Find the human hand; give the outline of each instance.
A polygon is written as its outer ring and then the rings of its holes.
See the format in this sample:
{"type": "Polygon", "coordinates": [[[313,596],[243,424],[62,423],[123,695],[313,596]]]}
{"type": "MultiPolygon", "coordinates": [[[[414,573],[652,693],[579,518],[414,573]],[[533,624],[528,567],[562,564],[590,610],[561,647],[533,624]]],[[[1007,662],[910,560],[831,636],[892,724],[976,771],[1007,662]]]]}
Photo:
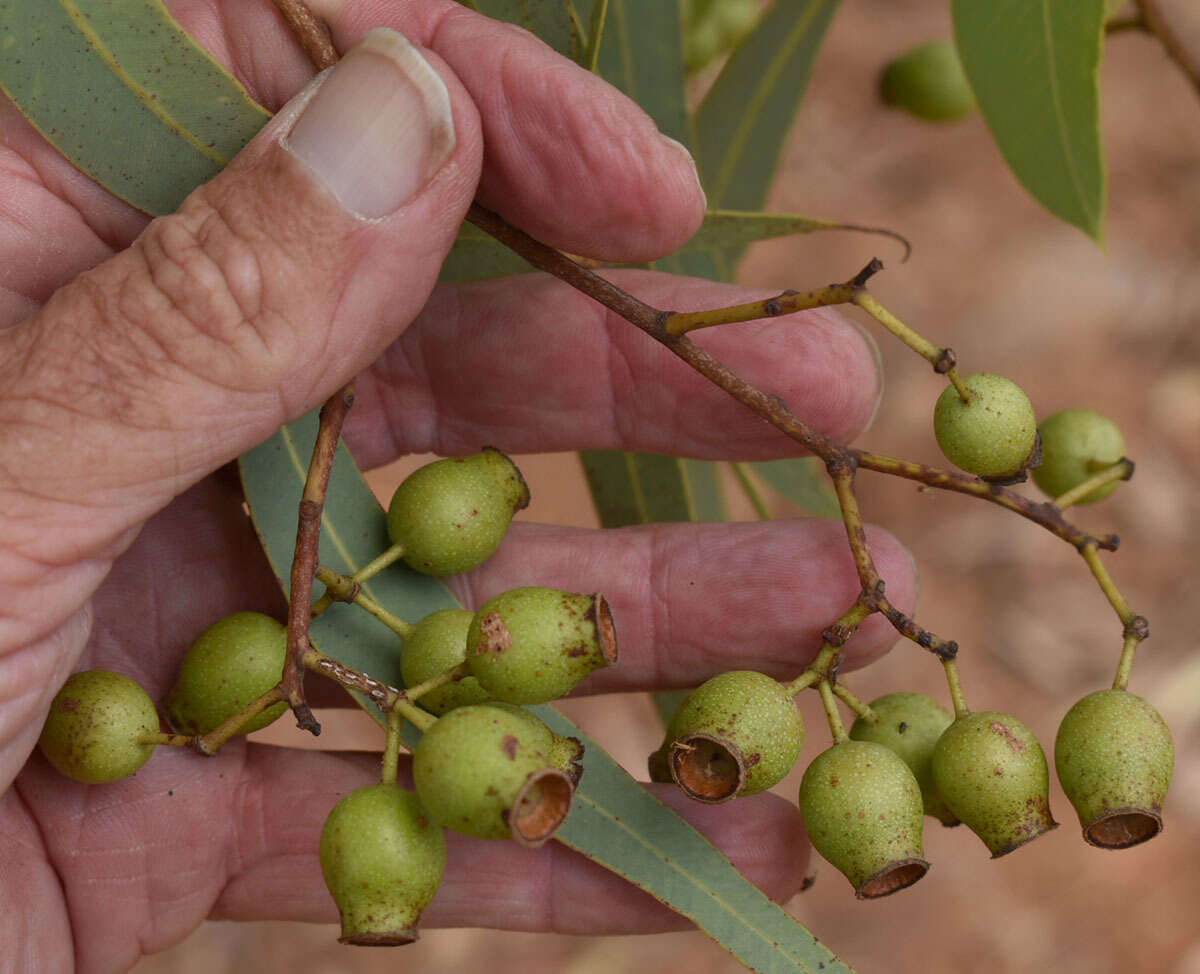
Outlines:
{"type": "MultiPolygon", "coordinates": [[[[301,89],[311,71],[268,5],[174,3],[175,13],[277,116],[244,153],[170,217],[147,221],[68,166],[5,101],[0,114],[0,583],[7,595],[0,640],[0,942],[23,944],[29,969],[118,970],[184,936],[205,918],[335,920],[316,862],[316,836],[335,798],[375,777],[376,759],[287,751],[234,741],[210,761],[164,748],[132,780],[92,788],[64,780],[33,750],[48,703],[70,671],[98,667],[127,673],[161,699],[187,646],[205,625],[238,608],[283,613],[279,592],[245,518],[227,463],[364,371],[346,439],[364,467],[410,452],[468,453],[489,442],[514,453],[599,447],[751,459],[788,454],[792,444],[593,303],[556,281],[529,276],[433,290],[440,264],[473,197],[552,245],[607,260],[644,261],[679,247],[700,222],[703,199],[689,160],[626,98],[522,32],[485,20],[452,2],[385,2],[327,10],[338,49],[348,51],[373,26],[395,27],[418,47],[383,34],[348,55],[318,91],[301,89]]],[[[622,665],[589,678],[585,692],[690,686],[723,669],[751,666],[792,676],[819,644],[818,631],[852,602],[858,584],[837,523],[794,521],[765,525],[655,526],[605,534],[518,524],[494,560],[454,583],[466,605],[521,583],[606,592],[622,630],[622,665]]],[[[454,836],[446,882],[423,922],[599,932],[662,930],[672,916],[620,880],[559,846],[531,852],[454,836]]],[[[738,371],[763,377],[819,429],[847,440],[867,424],[881,387],[868,342],[833,314],[815,313],[704,337],[738,371]]],[[[775,897],[788,896],[803,875],[805,848],[795,807],[767,795],[709,809],[660,791],[775,897]]],[[[707,307],[743,299],[736,288],[627,271],[621,284],[664,307],[707,307]]],[[[897,604],[908,608],[914,587],[912,564],[892,540],[878,535],[872,549],[897,604]]],[[[854,641],[850,666],[884,650],[893,634],[871,618],[854,641]]]]}

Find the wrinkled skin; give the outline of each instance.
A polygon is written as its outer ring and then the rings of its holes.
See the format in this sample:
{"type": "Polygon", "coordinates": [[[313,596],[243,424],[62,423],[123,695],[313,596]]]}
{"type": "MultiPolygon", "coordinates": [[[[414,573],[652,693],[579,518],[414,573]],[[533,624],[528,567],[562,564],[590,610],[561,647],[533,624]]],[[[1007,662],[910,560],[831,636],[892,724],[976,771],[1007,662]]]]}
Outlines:
{"type": "MultiPolygon", "coordinates": [[[[0,592],[0,938],[21,970],[117,971],[181,939],[206,918],[335,921],[316,861],[320,824],[339,796],[374,780],[377,758],[274,750],[236,740],[213,760],[164,748],[131,780],[92,788],[60,778],[33,748],[50,699],[71,671],[99,666],[131,675],[160,700],[189,642],[214,619],[243,608],[283,615],[279,594],[244,516],[229,462],[365,370],[346,438],[364,467],[410,452],[469,453],[490,442],[514,453],[604,447],[752,460],[792,454],[793,444],[697,378],[642,335],[557,282],[528,277],[432,291],[438,265],[472,196],[556,246],[605,259],[644,260],[677,248],[698,226],[703,204],[688,162],[634,105],[523,32],[494,24],[447,0],[319,3],[341,51],[378,24],[395,27],[423,48],[450,91],[458,143],[444,166],[402,210],[370,227],[354,222],[284,156],[277,123],[175,215],[152,223],[76,172],[0,100],[0,592]]],[[[819,630],[851,603],[858,589],[839,525],[795,520],[776,524],[647,527],[605,534],[518,524],[496,558],[455,584],[468,606],[510,586],[540,584],[609,595],[622,637],[621,665],[589,680],[588,692],[690,686],[735,665],[790,677],[819,646],[819,630]]],[[[535,853],[454,838],[446,883],[424,920],[427,927],[465,923],[591,933],[664,930],[677,921],[663,908],[585,860],[554,844],[535,853]]],[[[703,343],[835,437],[851,438],[869,422],[881,387],[867,340],[833,313],[813,313],[702,336],[703,343]]],[[[277,110],[313,73],[268,3],[175,1],[174,14],[268,106],[277,110]]],[[[764,794],[729,807],[683,809],[756,882],[780,899],[798,888],[807,852],[796,810],[764,794]]],[[[748,300],[747,290],[638,272],[613,276],[660,307],[695,308],[748,300]]],[[[893,601],[908,609],[916,586],[909,558],[887,534],[872,534],[893,601]]],[[[854,641],[848,665],[860,665],[889,646],[893,634],[873,619],[854,641]]],[[[333,691],[309,684],[315,703],[329,703],[333,691]]]]}

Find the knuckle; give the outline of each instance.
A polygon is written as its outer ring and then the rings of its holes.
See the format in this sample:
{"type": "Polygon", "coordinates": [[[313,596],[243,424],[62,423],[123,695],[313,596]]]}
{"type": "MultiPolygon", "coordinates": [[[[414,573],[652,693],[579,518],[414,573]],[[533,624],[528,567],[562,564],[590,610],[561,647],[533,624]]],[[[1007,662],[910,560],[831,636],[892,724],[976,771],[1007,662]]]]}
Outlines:
{"type": "Polygon", "coordinates": [[[221,364],[232,356],[258,353],[265,340],[267,318],[264,240],[246,232],[252,221],[228,219],[228,211],[211,204],[203,193],[194,194],[180,213],[154,221],[131,250],[127,276],[116,282],[115,309],[117,317],[154,342],[168,360],[220,378],[221,364]]]}

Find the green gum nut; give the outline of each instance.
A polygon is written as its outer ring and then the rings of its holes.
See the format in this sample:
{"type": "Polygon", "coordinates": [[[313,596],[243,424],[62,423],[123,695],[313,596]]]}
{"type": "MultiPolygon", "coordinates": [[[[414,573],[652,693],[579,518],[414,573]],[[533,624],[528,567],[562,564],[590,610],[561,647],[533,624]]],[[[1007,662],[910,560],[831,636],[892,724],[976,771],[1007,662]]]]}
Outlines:
{"type": "Polygon", "coordinates": [[[996,859],[1058,826],[1049,809],[1047,764],[1042,748],[1031,731],[1013,716],[997,712],[972,713],[953,722],[936,744],[932,765],[935,786],[950,810],[982,840],[996,859]]]}
{"type": "Polygon", "coordinates": [[[925,814],[939,820],[943,825],[952,826],[960,824],[938,793],[932,777],[932,759],[935,746],[942,733],[953,723],[953,716],[931,697],[920,693],[899,692],[886,695],[869,703],[876,719],[870,720],[860,717],[855,721],[849,733],[851,739],[881,744],[894,752],[909,766],[921,789],[925,814]]]}
{"type": "Polygon", "coordinates": [[[531,847],[543,844],[558,830],[569,812],[574,786],[569,775],[554,765],[545,747],[544,731],[530,726],[531,713],[517,714],[502,706],[489,703],[458,708],[439,718],[423,735],[413,754],[413,776],[418,794],[431,815],[444,826],[476,838],[493,840],[512,839],[531,847]]]}
{"type": "Polygon", "coordinates": [[[887,747],[871,742],[847,740],[836,744],[818,756],[806,770],[800,788],[800,805],[807,833],[815,849],[850,880],[859,899],[880,898],[911,885],[923,877],[930,865],[923,857],[922,833],[923,809],[920,788],[905,762],[887,747]]]}
{"type": "Polygon", "coordinates": [[[156,745],[138,743],[139,735],[160,733],[159,718],[153,702],[138,684],[126,676],[102,670],[89,670],[71,675],[54,698],[38,743],[43,754],[59,772],[77,781],[93,784],[113,782],[134,774],[153,754],[156,745]]]}
{"type": "Polygon", "coordinates": [[[777,784],[792,768],[803,746],[804,726],[791,697],[777,681],[755,671],[733,671],[713,677],[691,694],[674,715],[667,730],[667,767],[672,778],[691,799],[707,803],[721,803],[740,795],[755,795],[777,784]]]}
{"type": "Polygon", "coordinates": [[[1055,745],[1055,763],[1059,780],[1078,815],[1086,842],[1104,849],[1120,849],[1146,842],[1162,830],[1162,807],[1174,771],[1174,748],[1170,732],[1159,713],[1143,699],[1124,690],[1108,689],[1086,696],[1073,706],[1060,725],[1055,745]]]}
{"type": "Polygon", "coordinates": [[[989,480],[1012,481],[1021,478],[1033,454],[1037,435],[1036,417],[1031,403],[1019,386],[1004,377],[986,373],[977,373],[962,380],[972,396],[965,404],[954,385],[948,385],[936,402],[934,413],[934,431],[939,447],[948,460],[965,471],[989,480]]]}
{"type": "MultiPolygon", "coordinates": [[[[401,673],[406,686],[412,687],[431,679],[465,661],[468,634],[474,613],[464,609],[446,609],[431,614],[418,622],[413,631],[405,640],[401,660],[401,673]]],[[[421,706],[435,714],[441,715],[456,707],[480,703],[488,699],[488,695],[474,676],[467,676],[426,693],[417,700],[421,706]]]]}
{"type": "Polygon", "coordinates": [[[617,647],[615,630],[609,606],[603,595],[582,595],[541,587],[512,589],[486,602],[475,615],[468,634],[467,659],[472,674],[491,698],[514,704],[545,703],[565,695],[596,668],[617,663],[617,647]]]}
{"type": "Polygon", "coordinates": [[[976,101],[954,45],[950,41],[936,40],[918,46],[888,65],[880,78],[880,92],[885,103],[899,108],[927,121],[944,122],[956,121],[971,113],[976,108],[976,101]]]}
{"type": "Polygon", "coordinates": [[[359,789],[343,797],[331,812],[321,833],[319,857],[324,881],[341,914],[342,943],[367,946],[392,946],[410,943],[418,938],[417,925],[421,914],[436,894],[445,871],[446,849],[443,830],[432,822],[416,795],[394,785],[382,784],[359,789]]]}
{"type": "Polygon", "coordinates": [[[580,739],[575,737],[563,737],[555,732],[537,716],[522,706],[496,701],[489,701],[489,706],[503,710],[522,720],[529,729],[531,736],[529,743],[541,749],[546,755],[551,765],[567,774],[574,786],[578,785],[583,773],[582,761],[585,749],[580,739]]]}
{"type": "MultiPolygon", "coordinates": [[[[179,733],[201,735],[209,733],[275,686],[280,680],[286,656],[287,634],[285,626],[274,618],[255,612],[239,612],[222,619],[204,631],[193,644],[185,657],[175,684],[164,702],[164,711],[169,724],[179,733]]],[[[238,732],[249,733],[269,725],[289,708],[284,701],[267,708],[238,732]]]]}
{"type": "Polygon", "coordinates": [[[390,539],[403,549],[403,561],[416,571],[437,576],[455,575],[473,569],[490,557],[502,543],[514,514],[527,506],[531,495],[517,467],[504,453],[490,447],[471,457],[441,459],[417,469],[397,487],[386,514],[390,539]]]}
{"type": "MultiPolygon", "coordinates": [[[[1124,458],[1126,449],[1124,439],[1117,425],[1102,415],[1086,409],[1067,409],[1047,417],[1039,427],[1042,450],[1042,464],[1033,471],[1034,483],[1052,499],[1061,496],[1124,458]]],[[[1105,499],[1115,491],[1121,481],[1116,480],[1088,492],[1077,504],[1089,504],[1105,499]]]]}

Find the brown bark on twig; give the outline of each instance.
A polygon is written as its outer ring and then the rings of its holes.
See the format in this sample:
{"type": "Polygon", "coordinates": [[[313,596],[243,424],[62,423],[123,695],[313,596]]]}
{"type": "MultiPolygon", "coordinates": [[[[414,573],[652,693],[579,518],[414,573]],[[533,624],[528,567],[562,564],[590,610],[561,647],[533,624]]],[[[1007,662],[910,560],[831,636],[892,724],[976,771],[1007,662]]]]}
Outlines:
{"type": "MultiPolygon", "coordinates": [[[[332,466],[345,417],[355,397],[353,380],[325,403],[320,412],[320,424],[299,508],[297,538],[291,571],[287,633],[287,654],[281,684],[299,727],[317,736],[321,729],[305,699],[303,684],[305,672],[304,660],[311,647],[309,636],[313,580],[319,564],[319,544],[322,515],[332,466]]],[[[314,15],[303,0],[272,0],[318,71],[328,68],[338,60],[327,26],[314,15]]]]}
{"type": "Polygon", "coordinates": [[[338,55],[333,45],[328,27],[314,15],[303,0],[273,0],[275,6],[284,19],[318,71],[328,68],[338,60],[338,55]]]}

